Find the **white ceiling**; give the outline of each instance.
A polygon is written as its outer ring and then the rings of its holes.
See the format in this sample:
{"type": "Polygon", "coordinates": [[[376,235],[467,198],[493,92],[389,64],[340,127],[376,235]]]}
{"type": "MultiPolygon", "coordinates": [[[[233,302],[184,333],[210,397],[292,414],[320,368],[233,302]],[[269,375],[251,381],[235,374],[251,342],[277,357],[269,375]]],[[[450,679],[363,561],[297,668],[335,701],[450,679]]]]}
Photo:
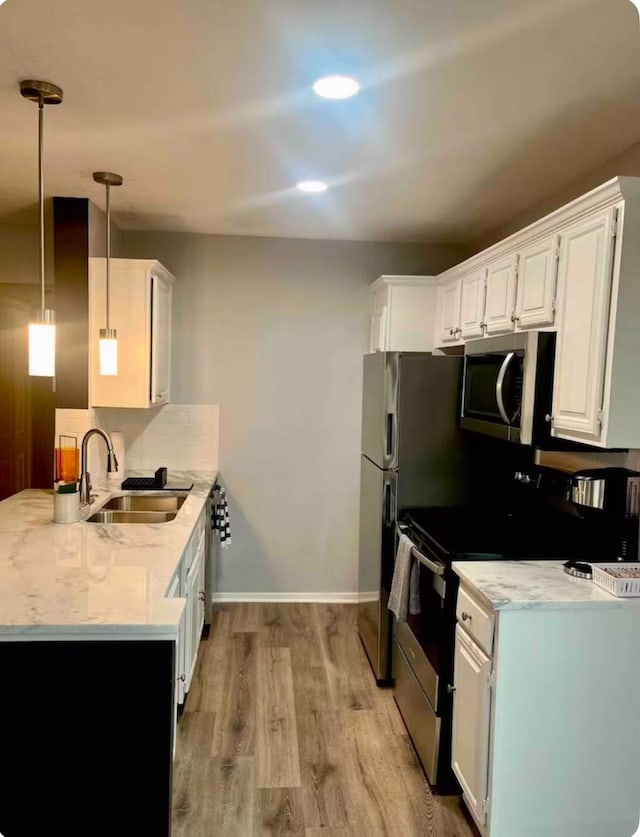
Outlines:
{"type": "Polygon", "coordinates": [[[47,194],[89,196],[102,205],[102,191],[90,178],[94,168],[122,173],[126,185],[114,193],[114,220],[126,228],[305,237],[398,240],[473,240],[640,139],[640,28],[629,0],[149,0],[9,0],[0,7],[0,218],[19,220],[36,196],[36,107],[20,98],[17,82],[28,77],[48,79],[65,88],[64,105],[46,110],[47,194]],[[333,71],[354,73],[364,85],[361,94],[353,100],[332,103],[315,98],[309,87],[318,76],[333,71]],[[325,178],[333,187],[324,195],[301,195],[292,186],[303,178],[325,178]]]}

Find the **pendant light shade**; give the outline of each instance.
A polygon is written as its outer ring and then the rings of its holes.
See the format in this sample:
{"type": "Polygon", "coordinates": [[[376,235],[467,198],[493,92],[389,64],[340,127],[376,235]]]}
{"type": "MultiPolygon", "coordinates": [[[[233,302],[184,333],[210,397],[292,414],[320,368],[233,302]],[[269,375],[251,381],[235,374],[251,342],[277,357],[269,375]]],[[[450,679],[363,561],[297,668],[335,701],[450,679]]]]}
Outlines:
{"type": "Polygon", "coordinates": [[[45,235],[44,212],[44,106],[59,104],[63,101],[63,92],[61,88],[49,82],[30,80],[20,82],[20,92],[23,97],[38,104],[39,150],[39,205],[40,239],[39,249],[41,306],[35,313],[29,325],[29,376],[55,377],[55,311],[45,308],[45,235]]]}
{"type": "Polygon", "coordinates": [[[100,330],[99,337],[99,373],[103,376],[118,376],[118,346],[116,329],[111,328],[110,317],[110,261],[111,239],[110,212],[110,187],[122,185],[123,179],[120,175],[108,172],[94,172],[93,177],[95,182],[105,186],[106,196],[106,309],[105,313],[106,327],[100,330]]]}

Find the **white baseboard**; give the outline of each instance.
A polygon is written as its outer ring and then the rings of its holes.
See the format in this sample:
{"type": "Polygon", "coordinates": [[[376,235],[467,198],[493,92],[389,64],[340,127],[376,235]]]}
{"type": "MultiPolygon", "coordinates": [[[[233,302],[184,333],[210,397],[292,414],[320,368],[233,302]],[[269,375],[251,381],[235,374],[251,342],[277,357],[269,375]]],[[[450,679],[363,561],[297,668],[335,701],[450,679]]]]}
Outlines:
{"type": "Polygon", "coordinates": [[[219,592],[213,594],[213,603],[252,603],[256,602],[273,603],[345,603],[353,603],[375,601],[379,598],[378,592],[368,592],[364,593],[352,592],[320,592],[316,593],[272,592],[219,592]]]}

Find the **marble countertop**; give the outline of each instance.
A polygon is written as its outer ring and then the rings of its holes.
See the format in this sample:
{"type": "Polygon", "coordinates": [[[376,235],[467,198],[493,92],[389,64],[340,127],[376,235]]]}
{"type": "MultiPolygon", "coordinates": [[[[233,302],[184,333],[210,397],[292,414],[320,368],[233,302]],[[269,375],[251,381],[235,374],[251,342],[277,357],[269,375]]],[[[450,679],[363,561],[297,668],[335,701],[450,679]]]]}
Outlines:
{"type": "Polygon", "coordinates": [[[53,524],[53,492],[41,490],[27,490],[0,502],[0,640],[24,640],[66,637],[74,639],[139,638],[176,638],[185,599],[166,599],[165,594],[216,479],[217,473],[184,471],[169,473],[168,485],[194,484],[175,520],[160,524],[94,524],[84,520],[111,497],[128,493],[106,483],[97,488],[95,502],[83,512],[83,520],[73,524],[53,524]]]}
{"type": "Polygon", "coordinates": [[[494,561],[454,562],[453,568],[463,583],[472,588],[478,597],[493,610],[582,608],[586,607],[615,608],[634,606],[640,608],[640,598],[624,599],[613,596],[589,580],[574,578],[563,572],[563,561],[494,561]]]}

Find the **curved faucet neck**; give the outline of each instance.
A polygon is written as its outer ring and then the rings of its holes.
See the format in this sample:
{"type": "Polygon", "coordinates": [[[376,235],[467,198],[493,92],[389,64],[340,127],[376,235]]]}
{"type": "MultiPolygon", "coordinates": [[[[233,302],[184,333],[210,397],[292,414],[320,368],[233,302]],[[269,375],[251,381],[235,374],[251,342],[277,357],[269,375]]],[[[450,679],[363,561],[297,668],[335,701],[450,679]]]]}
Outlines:
{"type": "Polygon", "coordinates": [[[91,499],[91,487],[90,476],[87,469],[87,465],[88,443],[93,435],[99,435],[103,440],[107,448],[107,470],[110,474],[118,470],[118,464],[111,438],[106,432],[99,428],[91,428],[84,434],[81,445],[81,464],[80,487],[80,503],[84,505],[89,504],[91,499]]]}

